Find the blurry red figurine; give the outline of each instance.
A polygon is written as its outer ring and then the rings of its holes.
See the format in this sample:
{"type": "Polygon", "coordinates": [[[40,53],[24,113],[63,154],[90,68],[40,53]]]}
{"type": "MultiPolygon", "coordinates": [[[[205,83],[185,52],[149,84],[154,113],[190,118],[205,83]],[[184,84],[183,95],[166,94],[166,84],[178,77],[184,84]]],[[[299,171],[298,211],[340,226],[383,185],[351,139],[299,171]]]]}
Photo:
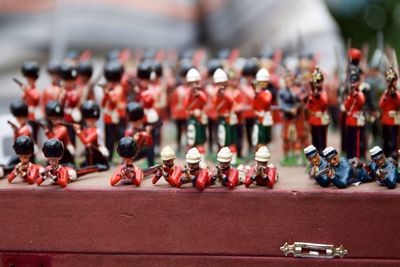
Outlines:
{"type": "Polygon", "coordinates": [[[246,176],[245,182],[245,186],[248,187],[255,183],[261,186],[266,186],[272,189],[277,179],[277,173],[276,168],[273,164],[269,163],[270,157],[270,152],[266,146],[261,146],[255,154],[256,166],[252,167],[246,176]]]}
{"type": "Polygon", "coordinates": [[[217,180],[222,183],[222,185],[234,190],[235,186],[239,185],[239,173],[237,169],[231,166],[231,163],[233,155],[231,151],[228,147],[224,147],[222,148],[221,148],[217,155],[217,158],[218,164],[216,168],[212,177],[212,183],[215,183],[217,180]]]}

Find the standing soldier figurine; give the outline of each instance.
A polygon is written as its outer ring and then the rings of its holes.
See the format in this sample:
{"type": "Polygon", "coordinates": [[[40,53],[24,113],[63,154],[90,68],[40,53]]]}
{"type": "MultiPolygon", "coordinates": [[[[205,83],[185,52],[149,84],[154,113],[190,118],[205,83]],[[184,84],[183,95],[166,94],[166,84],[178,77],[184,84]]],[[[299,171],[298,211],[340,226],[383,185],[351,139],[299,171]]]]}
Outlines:
{"type": "Polygon", "coordinates": [[[24,101],[19,99],[16,99],[11,103],[10,108],[11,113],[16,119],[18,123],[18,125],[15,124],[9,121],[8,122],[13,129],[14,133],[14,141],[18,137],[23,135],[27,136],[32,137],[32,131],[30,126],[28,123],[28,107],[24,101]]]}
{"type": "Polygon", "coordinates": [[[214,174],[211,179],[213,184],[218,180],[222,183],[222,185],[227,187],[234,190],[235,186],[239,185],[239,179],[238,175],[239,173],[237,169],[232,167],[231,164],[232,159],[233,155],[231,151],[228,147],[224,147],[222,148],[221,148],[217,155],[218,166],[217,166],[214,174]]]}
{"type": "Polygon", "coordinates": [[[312,145],[310,145],[304,149],[304,153],[306,157],[310,163],[309,168],[309,176],[311,179],[315,179],[316,182],[322,187],[328,187],[330,184],[330,179],[323,173],[328,171],[328,164],[325,159],[321,157],[316,147],[312,145]]]}
{"type": "Polygon", "coordinates": [[[254,125],[252,134],[253,136],[252,140],[253,145],[258,149],[259,147],[267,145],[271,142],[271,127],[273,124],[273,120],[270,109],[272,101],[272,94],[267,88],[270,78],[269,72],[264,67],[257,72],[256,77],[256,82],[254,86],[255,96],[253,103],[253,108],[258,122],[254,125]]]}
{"type": "Polygon", "coordinates": [[[277,177],[277,173],[276,168],[273,164],[269,163],[270,157],[270,152],[266,146],[261,146],[255,154],[256,166],[252,167],[247,175],[246,174],[245,185],[246,187],[250,187],[254,182],[258,185],[262,186],[266,186],[272,189],[275,183],[277,177]]]}
{"type": "Polygon", "coordinates": [[[205,158],[205,150],[204,145],[206,141],[206,132],[207,118],[204,112],[204,109],[207,102],[207,96],[205,92],[201,90],[200,81],[201,79],[200,74],[195,68],[191,68],[188,72],[186,76],[186,81],[190,87],[190,92],[187,98],[186,97],[185,105],[190,117],[189,118],[187,129],[187,142],[189,147],[196,147],[202,155],[202,160],[206,159],[205,158]]]}
{"type": "Polygon", "coordinates": [[[36,80],[38,79],[40,70],[37,62],[29,61],[23,63],[22,68],[22,74],[26,79],[27,85],[20,84],[20,85],[24,92],[22,99],[27,104],[29,112],[28,118],[32,121],[36,119],[37,108],[39,104],[39,100],[40,96],[39,92],[36,87],[36,80]]]}
{"type": "Polygon", "coordinates": [[[237,117],[233,110],[234,99],[233,98],[226,89],[228,81],[227,74],[223,70],[219,68],[215,72],[213,77],[214,83],[217,87],[218,91],[214,99],[214,105],[219,117],[218,120],[218,142],[219,148],[228,146],[233,156],[232,161],[233,164],[236,164],[237,155],[236,140],[236,125],[238,121],[237,117]]]}
{"type": "Polygon", "coordinates": [[[156,184],[161,177],[165,177],[164,178],[171,186],[175,187],[176,185],[175,181],[179,180],[182,175],[182,167],[175,165],[174,162],[176,158],[175,151],[169,146],[167,146],[162,149],[161,154],[161,159],[163,162],[162,166],[159,169],[156,173],[152,180],[152,184],[156,184]]]}
{"type": "MultiPolygon", "coordinates": [[[[77,67],[77,74],[78,72],[77,81],[77,86],[80,93],[80,101],[78,102],[82,103],[87,100],[95,100],[94,87],[95,83],[90,81],[92,80],[91,79],[93,74],[93,65],[90,61],[86,60],[88,61],[80,61],[77,67]]],[[[96,78],[99,79],[100,77],[96,78]]]]}
{"type": "Polygon", "coordinates": [[[104,75],[108,83],[104,87],[104,95],[101,104],[102,109],[103,107],[103,114],[105,129],[105,144],[109,152],[110,151],[108,160],[111,162],[113,157],[114,145],[115,144],[118,131],[119,119],[119,115],[117,109],[118,102],[120,99],[120,94],[122,93],[122,89],[120,83],[124,70],[122,65],[117,61],[113,61],[106,64],[104,71],[104,75]]]}
{"type": "Polygon", "coordinates": [[[187,166],[182,170],[183,174],[180,178],[175,181],[177,187],[179,188],[182,184],[191,182],[194,187],[201,191],[207,186],[211,185],[211,182],[208,170],[200,167],[201,155],[197,148],[193,147],[187,152],[186,156],[186,160],[187,166]]]}
{"type": "Polygon", "coordinates": [[[15,141],[13,148],[15,152],[18,156],[21,162],[17,164],[13,170],[8,176],[8,182],[11,183],[17,177],[19,177],[30,184],[34,184],[36,180],[39,176],[39,172],[40,166],[30,162],[30,158],[32,157],[34,150],[34,146],[33,142],[31,138],[27,136],[19,136],[15,141]]]}
{"type": "Polygon", "coordinates": [[[384,152],[378,145],[369,150],[372,162],[368,166],[369,175],[379,183],[380,185],[385,186],[390,189],[394,189],[399,181],[400,177],[396,166],[389,160],[385,157],[384,152]]]}
{"type": "Polygon", "coordinates": [[[111,178],[111,186],[113,186],[122,180],[124,181],[133,183],[138,188],[143,180],[143,171],[139,168],[133,165],[133,161],[138,149],[135,141],[130,137],[124,137],[119,140],[117,148],[117,152],[122,159],[123,157],[124,164],[120,165],[115,171],[111,178]]]}
{"type": "Polygon", "coordinates": [[[78,177],[76,171],[72,168],[59,165],[60,161],[63,156],[64,152],[64,148],[63,144],[60,140],[52,138],[46,141],[43,146],[42,150],[50,165],[40,171],[40,177],[37,181],[37,185],[40,186],[44,181],[49,179],[53,182],[61,186],[62,187],[66,187],[69,182],[74,180],[78,177]]]}
{"type": "Polygon", "coordinates": [[[49,138],[54,138],[59,140],[62,142],[64,149],[63,155],[59,162],[63,165],[67,165],[74,166],[74,159],[73,155],[75,154],[75,150],[70,141],[67,128],[60,123],[63,121],[64,114],[63,109],[60,104],[56,101],[49,101],[46,106],[45,111],[46,118],[49,122],[49,126],[45,125],[45,135],[49,138]]]}
{"type": "Polygon", "coordinates": [[[396,152],[399,148],[399,138],[400,116],[400,92],[396,88],[398,77],[397,73],[391,68],[385,72],[386,79],[387,83],[387,88],[385,92],[382,96],[380,100],[379,105],[382,111],[381,122],[382,126],[383,138],[383,149],[386,157],[395,157],[396,152]]]}
{"type": "Polygon", "coordinates": [[[346,112],[346,146],[347,158],[351,159],[355,157],[359,159],[361,158],[365,158],[364,147],[364,132],[365,118],[363,112],[365,101],[365,97],[363,93],[359,90],[360,80],[360,75],[358,70],[352,70],[349,75],[350,83],[350,90],[349,94],[345,100],[344,104],[346,112]]]}
{"type": "Polygon", "coordinates": [[[61,65],[57,62],[52,61],[48,63],[47,68],[48,75],[49,75],[51,80],[51,84],[46,87],[42,94],[41,99],[41,106],[43,114],[45,113],[45,109],[48,102],[51,101],[59,101],[59,96],[61,91],[60,84],[60,75],[61,65]]]}
{"type": "Polygon", "coordinates": [[[312,143],[317,149],[320,154],[325,148],[327,144],[327,136],[328,126],[330,121],[329,116],[327,112],[328,104],[328,97],[323,87],[324,77],[322,73],[317,66],[314,72],[313,71],[311,82],[310,80],[311,89],[311,93],[308,99],[306,107],[309,112],[309,117],[308,121],[311,126],[312,143]]]}
{"type": "Polygon", "coordinates": [[[81,106],[81,111],[85,124],[85,128],[82,129],[79,124],[73,124],[74,129],[77,135],[80,140],[85,146],[85,161],[80,166],[84,166],[100,164],[108,166],[108,153],[113,153],[113,151],[108,151],[104,146],[100,146],[98,140],[98,135],[97,130],[96,123],[99,118],[100,114],[100,109],[98,105],[93,101],[89,100],[84,102],[81,106]]]}

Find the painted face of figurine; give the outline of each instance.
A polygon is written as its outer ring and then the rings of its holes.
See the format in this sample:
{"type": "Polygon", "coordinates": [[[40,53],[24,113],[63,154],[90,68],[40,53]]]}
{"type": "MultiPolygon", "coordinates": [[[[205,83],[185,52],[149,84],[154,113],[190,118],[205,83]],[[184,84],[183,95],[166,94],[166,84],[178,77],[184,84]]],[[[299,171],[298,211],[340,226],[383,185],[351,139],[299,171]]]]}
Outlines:
{"type": "Polygon", "coordinates": [[[218,88],[218,94],[222,96],[223,94],[224,96],[226,85],[226,83],[219,83],[217,84],[216,84],[218,88]]]}
{"type": "Polygon", "coordinates": [[[21,126],[26,124],[26,118],[24,117],[16,117],[16,119],[19,125],[21,126]]]}
{"type": "Polygon", "coordinates": [[[267,88],[268,84],[268,82],[266,81],[261,81],[259,82],[258,83],[259,87],[265,89],[263,88],[267,88]]]}
{"type": "Polygon", "coordinates": [[[27,77],[27,82],[30,87],[34,87],[36,80],[36,78],[32,77],[27,77]]]}
{"type": "Polygon", "coordinates": [[[195,171],[199,169],[199,166],[200,162],[195,162],[197,163],[188,163],[188,166],[191,171],[195,171]]]}
{"type": "Polygon", "coordinates": [[[383,167],[383,166],[385,163],[385,158],[383,155],[382,157],[376,160],[375,159],[375,163],[379,166],[377,167],[383,167]]]}
{"type": "Polygon", "coordinates": [[[28,164],[30,161],[30,157],[33,155],[19,155],[19,158],[22,164],[28,164]]]}
{"type": "Polygon", "coordinates": [[[224,170],[228,170],[230,167],[230,163],[232,162],[229,161],[227,162],[219,162],[219,166],[224,170]]]}
{"type": "Polygon", "coordinates": [[[314,84],[315,87],[317,91],[322,91],[323,86],[323,82],[318,82],[314,84]]]}
{"type": "Polygon", "coordinates": [[[330,159],[327,161],[333,166],[337,166],[340,162],[340,160],[339,155],[336,155],[334,156],[330,159]]]}
{"type": "Polygon", "coordinates": [[[75,83],[75,80],[65,80],[63,81],[64,87],[69,88],[73,88],[75,83]]]}
{"type": "Polygon", "coordinates": [[[48,160],[50,166],[55,167],[58,165],[60,158],[56,157],[49,157],[48,160]]]}
{"type": "Polygon", "coordinates": [[[352,90],[358,90],[360,83],[360,81],[354,81],[350,83],[350,86],[352,90]]]}
{"type": "Polygon", "coordinates": [[[318,153],[313,157],[308,160],[315,166],[318,166],[320,163],[320,157],[318,153]]]}
{"type": "Polygon", "coordinates": [[[94,127],[96,125],[97,119],[93,118],[86,118],[85,121],[88,127],[94,127]]]}
{"type": "Polygon", "coordinates": [[[132,165],[133,161],[133,158],[123,158],[125,162],[125,165],[132,165]]]}
{"type": "Polygon", "coordinates": [[[169,159],[171,160],[165,160],[163,161],[163,165],[168,168],[172,168],[174,165],[174,159],[169,159]]]}

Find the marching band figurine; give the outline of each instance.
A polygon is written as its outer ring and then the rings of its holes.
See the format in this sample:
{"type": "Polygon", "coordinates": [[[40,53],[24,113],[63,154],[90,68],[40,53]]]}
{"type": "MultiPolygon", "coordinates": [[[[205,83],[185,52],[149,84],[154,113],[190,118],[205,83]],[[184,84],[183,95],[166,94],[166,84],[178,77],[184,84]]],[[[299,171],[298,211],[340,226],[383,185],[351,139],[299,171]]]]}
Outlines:
{"type": "Polygon", "coordinates": [[[155,185],[162,176],[171,186],[175,187],[176,185],[176,181],[180,179],[182,175],[182,167],[175,165],[174,161],[175,161],[176,157],[175,152],[170,146],[165,146],[162,150],[160,155],[163,162],[159,169],[157,171],[155,175],[152,180],[152,183],[155,185]]]}
{"type": "Polygon", "coordinates": [[[221,148],[217,155],[218,166],[216,168],[214,174],[211,179],[213,184],[218,180],[222,183],[222,185],[227,187],[234,190],[235,186],[239,185],[239,177],[238,175],[239,173],[237,169],[231,166],[231,162],[233,157],[233,155],[231,151],[228,147],[224,147],[222,148],[221,148]]]}
{"type": "Polygon", "coordinates": [[[186,156],[186,160],[187,166],[182,170],[183,174],[180,178],[176,180],[176,187],[179,188],[182,184],[191,182],[194,187],[201,191],[207,186],[211,185],[211,180],[209,175],[209,171],[205,168],[200,168],[201,155],[197,148],[193,147],[187,152],[186,156]]]}
{"type": "Polygon", "coordinates": [[[322,187],[328,187],[330,184],[330,179],[324,173],[326,169],[327,171],[328,164],[326,160],[320,156],[320,155],[316,147],[312,145],[310,145],[304,149],[304,153],[306,157],[310,163],[309,168],[309,176],[311,179],[315,179],[316,182],[322,187]]]}
{"type": "Polygon", "coordinates": [[[67,165],[74,166],[74,158],[75,150],[73,146],[70,141],[68,133],[67,127],[62,124],[64,116],[63,108],[61,106],[59,102],[53,100],[48,102],[45,108],[46,119],[49,121],[49,125],[44,127],[45,135],[49,138],[54,138],[59,140],[62,142],[64,149],[63,155],[59,162],[63,165],[67,165]]]}
{"type": "Polygon", "coordinates": [[[277,173],[276,168],[273,164],[269,163],[270,157],[271,156],[270,152],[266,146],[261,146],[256,152],[255,154],[256,166],[252,167],[249,172],[246,176],[245,181],[245,186],[250,187],[254,183],[261,186],[266,186],[272,189],[275,183],[277,177],[277,173]]]}
{"type": "Polygon", "coordinates": [[[108,166],[108,153],[112,153],[112,151],[109,152],[104,146],[100,146],[98,140],[98,136],[96,123],[99,118],[100,114],[100,108],[94,101],[90,100],[84,102],[81,106],[81,113],[85,123],[85,127],[82,129],[81,125],[77,124],[73,124],[74,129],[77,135],[80,140],[85,146],[85,161],[81,165],[82,167],[86,166],[90,166],[100,164],[108,166]]]}
{"type": "Polygon", "coordinates": [[[269,72],[265,68],[261,68],[256,75],[256,82],[254,86],[255,96],[253,103],[253,108],[257,118],[257,121],[253,128],[252,138],[254,146],[258,149],[259,147],[267,145],[271,142],[271,126],[273,125],[273,121],[270,109],[272,102],[272,94],[267,88],[270,78],[269,72]]]}
{"type": "Polygon", "coordinates": [[[20,83],[20,87],[23,89],[24,93],[21,99],[27,104],[29,112],[28,118],[32,121],[36,119],[35,113],[39,103],[40,94],[36,87],[36,80],[38,79],[40,70],[37,62],[27,61],[22,64],[22,75],[26,78],[27,86],[20,83]]]}
{"type": "Polygon", "coordinates": [[[48,75],[49,75],[51,80],[51,84],[46,87],[42,94],[41,99],[41,104],[42,112],[45,113],[45,109],[48,102],[51,101],[59,101],[60,97],[59,96],[61,91],[60,84],[60,76],[61,66],[58,62],[52,61],[48,63],[47,68],[48,75]]]}
{"type": "Polygon", "coordinates": [[[186,76],[186,81],[190,88],[190,92],[188,97],[186,98],[185,105],[186,108],[189,113],[189,119],[187,129],[187,142],[189,147],[196,147],[202,155],[202,160],[206,159],[205,158],[205,150],[204,145],[206,141],[206,132],[207,118],[204,112],[204,108],[207,102],[207,96],[205,92],[201,88],[200,83],[201,77],[199,72],[195,68],[191,68],[188,72],[186,76]]]}
{"type": "Polygon", "coordinates": [[[17,164],[13,170],[8,176],[8,182],[11,183],[17,177],[19,177],[30,184],[34,184],[36,180],[39,176],[39,170],[41,166],[30,162],[30,160],[34,152],[34,145],[32,139],[28,136],[19,136],[15,141],[13,148],[15,152],[18,156],[21,162],[17,164]]]}
{"type": "Polygon", "coordinates": [[[233,156],[232,160],[232,164],[236,164],[237,157],[236,138],[236,124],[238,123],[238,119],[236,115],[233,110],[234,99],[233,98],[226,89],[228,82],[228,77],[226,73],[220,68],[215,71],[213,77],[214,83],[218,89],[217,93],[214,99],[215,108],[218,114],[218,142],[219,148],[225,147],[229,147],[230,150],[233,156]]]}
{"type": "Polygon", "coordinates": [[[87,100],[95,100],[94,87],[94,83],[91,82],[91,78],[93,74],[93,64],[88,60],[84,60],[86,61],[80,61],[77,67],[77,72],[78,74],[76,82],[78,89],[80,93],[80,101],[78,102],[82,103],[87,100]]]}
{"type": "Polygon", "coordinates": [[[383,149],[386,157],[391,157],[395,158],[396,153],[399,148],[399,138],[400,116],[400,93],[396,88],[398,77],[397,73],[391,68],[385,72],[386,79],[387,83],[387,88],[380,100],[379,105],[382,111],[381,121],[382,129],[383,149]]]}
{"type": "Polygon", "coordinates": [[[117,148],[117,152],[123,160],[124,164],[120,165],[115,171],[111,178],[110,182],[112,186],[116,185],[120,180],[133,183],[138,188],[143,180],[143,171],[139,168],[133,165],[133,161],[138,149],[136,143],[132,137],[124,137],[119,140],[117,148]]]}
{"type": "Polygon", "coordinates": [[[360,74],[358,70],[354,69],[349,73],[350,85],[350,90],[349,94],[345,100],[344,104],[346,112],[346,146],[347,158],[351,159],[355,157],[359,159],[365,158],[365,153],[363,145],[364,133],[365,118],[363,112],[365,101],[365,97],[363,93],[359,90],[360,82],[360,74]]]}
{"type": "Polygon", "coordinates": [[[325,148],[327,144],[327,138],[328,126],[330,121],[329,116],[327,112],[328,104],[328,97],[326,92],[323,87],[324,77],[318,66],[317,66],[312,75],[312,78],[310,82],[311,88],[311,94],[309,95],[306,108],[309,112],[309,123],[311,127],[312,143],[317,149],[320,154],[325,148]]]}
{"type": "Polygon", "coordinates": [[[16,119],[18,123],[18,125],[15,124],[9,121],[8,122],[13,129],[14,133],[14,140],[18,139],[17,138],[17,137],[25,135],[26,136],[32,137],[32,131],[30,126],[28,123],[28,107],[24,101],[20,99],[16,99],[11,103],[10,108],[11,113],[16,119]]]}
{"type": "Polygon", "coordinates": [[[42,150],[49,163],[49,165],[44,169],[40,169],[40,176],[37,181],[37,185],[40,186],[44,181],[49,179],[53,182],[57,184],[62,187],[66,187],[69,182],[74,180],[77,178],[77,174],[75,170],[71,167],[63,166],[59,164],[62,157],[64,153],[64,147],[62,142],[57,139],[53,138],[45,141],[42,150]]]}
{"type": "Polygon", "coordinates": [[[385,186],[390,189],[394,189],[398,183],[400,178],[397,168],[393,163],[393,162],[385,157],[384,152],[378,145],[369,150],[372,162],[369,165],[367,169],[369,170],[369,175],[379,183],[380,185],[385,186]]]}

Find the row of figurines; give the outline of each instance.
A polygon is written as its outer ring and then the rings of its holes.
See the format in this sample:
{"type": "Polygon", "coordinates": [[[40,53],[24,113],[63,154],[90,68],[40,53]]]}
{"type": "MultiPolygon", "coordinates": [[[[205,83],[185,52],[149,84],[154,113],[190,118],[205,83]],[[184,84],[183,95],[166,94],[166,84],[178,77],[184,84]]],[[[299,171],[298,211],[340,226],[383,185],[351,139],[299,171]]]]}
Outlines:
{"type": "MultiPolygon", "coordinates": [[[[231,189],[243,183],[248,187],[254,183],[258,185],[272,188],[279,177],[275,166],[269,162],[271,154],[266,146],[259,147],[255,154],[256,166],[236,169],[231,164],[233,155],[228,146],[220,149],[217,155],[218,164],[213,172],[202,166],[202,156],[196,147],[189,149],[185,158],[187,165],[184,169],[174,163],[176,156],[174,150],[168,146],[163,148],[160,155],[162,163],[143,170],[133,164],[138,152],[137,144],[132,137],[124,137],[119,140],[117,150],[124,163],[117,167],[110,180],[112,187],[120,182],[130,182],[137,186],[141,184],[145,176],[153,175],[152,181],[153,185],[162,177],[173,187],[179,187],[183,184],[190,183],[197,189],[202,190],[207,186],[219,183],[231,189]]],[[[331,183],[340,188],[345,188],[349,185],[369,182],[375,180],[380,184],[390,189],[395,188],[399,180],[398,168],[393,161],[385,157],[382,149],[376,146],[369,150],[372,162],[367,165],[356,159],[349,160],[340,157],[336,149],[332,147],[325,148],[322,153],[323,157],[319,155],[318,150],[311,145],[304,149],[304,153],[310,163],[309,174],[321,187],[328,187],[331,183]]],[[[42,150],[48,161],[48,167],[43,167],[30,161],[35,147],[32,140],[29,136],[21,136],[16,139],[13,147],[20,160],[7,176],[10,184],[16,177],[20,177],[30,184],[36,183],[40,185],[47,180],[63,187],[80,176],[89,173],[107,170],[108,166],[99,164],[76,169],[58,164],[64,153],[63,143],[57,139],[48,139],[44,144],[42,150]]]]}

